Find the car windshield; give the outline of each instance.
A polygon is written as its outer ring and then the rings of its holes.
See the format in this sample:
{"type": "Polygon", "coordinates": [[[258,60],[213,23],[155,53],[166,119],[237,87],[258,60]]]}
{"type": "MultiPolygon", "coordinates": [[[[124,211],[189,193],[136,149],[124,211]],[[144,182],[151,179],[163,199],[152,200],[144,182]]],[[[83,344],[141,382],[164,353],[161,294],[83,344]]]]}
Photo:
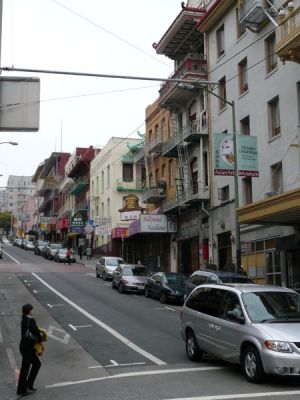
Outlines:
{"type": "Polygon", "coordinates": [[[59,254],[63,254],[67,252],[67,250],[65,249],[59,249],[58,253],[59,251],[59,254]]]}
{"type": "Polygon", "coordinates": [[[118,259],[108,259],[107,261],[107,265],[110,266],[118,266],[123,263],[124,263],[124,260],[118,259]]]}
{"type": "Polygon", "coordinates": [[[274,291],[272,292],[260,292],[246,293],[242,295],[243,302],[247,311],[249,318],[254,322],[260,323],[267,322],[279,322],[291,320],[292,321],[296,319],[300,320],[300,296],[296,293],[274,291]]]}
{"type": "Polygon", "coordinates": [[[175,274],[176,273],[172,274],[166,274],[164,280],[165,283],[171,284],[175,284],[184,285],[186,284],[186,280],[185,276],[180,274],[175,274]]]}
{"type": "Polygon", "coordinates": [[[254,282],[250,279],[246,277],[228,276],[221,276],[220,279],[221,282],[224,283],[252,283],[254,282]]]}
{"type": "Polygon", "coordinates": [[[123,276],[147,276],[147,272],[146,268],[140,267],[125,267],[123,270],[123,276]]]}

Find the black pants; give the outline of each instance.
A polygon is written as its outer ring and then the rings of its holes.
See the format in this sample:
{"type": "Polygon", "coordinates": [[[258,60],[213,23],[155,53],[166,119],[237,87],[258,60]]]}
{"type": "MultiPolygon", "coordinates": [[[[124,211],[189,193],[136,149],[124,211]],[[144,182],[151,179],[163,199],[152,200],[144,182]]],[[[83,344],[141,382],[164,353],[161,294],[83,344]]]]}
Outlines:
{"type": "Polygon", "coordinates": [[[17,393],[22,394],[26,393],[27,387],[33,387],[36,377],[41,366],[41,362],[36,354],[33,349],[33,351],[29,351],[23,352],[21,350],[22,358],[22,362],[19,379],[18,384],[17,393]]]}

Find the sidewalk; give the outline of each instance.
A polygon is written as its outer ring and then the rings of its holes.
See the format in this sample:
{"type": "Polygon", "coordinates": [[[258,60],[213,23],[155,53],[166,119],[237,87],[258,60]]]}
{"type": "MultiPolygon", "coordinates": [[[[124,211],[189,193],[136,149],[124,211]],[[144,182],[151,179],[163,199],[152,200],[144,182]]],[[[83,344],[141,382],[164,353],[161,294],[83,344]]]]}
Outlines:
{"type": "Polygon", "coordinates": [[[81,261],[78,255],[77,259],[77,263],[84,265],[88,268],[95,270],[96,260],[97,262],[98,258],[92,257],[92,259],[87,261],[86,256],[81,257],[83,258],[82,259],[81,261]]]}
{"type": "MultiPolygon", "coordinates": [[[[37,378],[36,385],[38,392],[33,396],[37,399],[42,400],[53,400],[53,391],[44,387],[58,382],[88,379],[101,376],[106,376],[107,372],[103,368],[89,369],[88,367],[92,365],[99,365],[97,361],[84,350],[51,316],[48,312],[35,298],[26,288],[20,280],[21,279],[32,279],[34,286],[34,277],[30,274],[23,274],[19,278],[13,273],[1,273],[0,290],[0,367],[1,375],[0,386],[1,400],[9,400],[16,399],[16,385],[18,380],[21,357],[19,351],[21,308],[24,303],[31,303],[34,308],[34,315],[39,326],[46,328],[48,331],[48,340],[46,346],[45,354],[41,357],[42,367],[37,378]]],[[[55,394],[56,400],[64,400],[65,396],[62,390],[56,390],[55,394]]]]}

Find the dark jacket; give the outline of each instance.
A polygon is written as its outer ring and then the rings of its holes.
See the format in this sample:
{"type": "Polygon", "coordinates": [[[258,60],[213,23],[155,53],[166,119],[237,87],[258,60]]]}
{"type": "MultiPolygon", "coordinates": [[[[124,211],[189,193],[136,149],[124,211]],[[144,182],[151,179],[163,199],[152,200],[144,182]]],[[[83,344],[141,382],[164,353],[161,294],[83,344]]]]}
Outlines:
{"type": "Polygon", "coordinates": [[[38,327],[34,318],[26,316],[27,315],[22,315],[21,328],[21,336],[20,349],[21,353],[28,352],[34,352],[34,346],[36,342],[42,342],[42,338],[38,327]],[[25,336],[27,329],[29,329],[31,333],[35,336],[36,340],[36,341],[26,338],[25,336]]]}

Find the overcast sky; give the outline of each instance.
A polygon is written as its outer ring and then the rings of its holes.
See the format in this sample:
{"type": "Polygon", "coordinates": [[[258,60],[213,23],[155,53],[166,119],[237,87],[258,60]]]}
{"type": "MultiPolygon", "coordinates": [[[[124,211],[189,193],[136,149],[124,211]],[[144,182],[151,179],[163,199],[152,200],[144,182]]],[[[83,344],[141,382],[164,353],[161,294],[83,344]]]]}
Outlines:
{"type": "MultiPolygon", "coordinates": [[[[173,63],[165,57],[156,55],[151,43],[159,40],[181,9],[181,0],[7,0],[3,0],[2,55],[1,65],[35,69],[43,69],[160,77],[167,77],[173,72],[173,63]],[[115,36],[122,38],[123,42],[115,36]]],[[[113,136],[126,137],[145,121],[145,108],[157,98],[159,85],[154,82],[58,76],[42,74],[41,82],[40,130],[36,133],[11,133],[1,132],[0,142],[10,140],[17,141],[20,146],[0,145],[0,186],[6,185],[8,175],[32,175],[38,165],[54,151],[61,151],[61,120],[62,122],[62,151],[73,152],[76,146],[103,145],[113,136]]],[[[3,75],[27,76],[24,73],[20,74],[4,73],[3,75]]],[[[144,126],[140,130],[144,132],[144,126]]]]}

